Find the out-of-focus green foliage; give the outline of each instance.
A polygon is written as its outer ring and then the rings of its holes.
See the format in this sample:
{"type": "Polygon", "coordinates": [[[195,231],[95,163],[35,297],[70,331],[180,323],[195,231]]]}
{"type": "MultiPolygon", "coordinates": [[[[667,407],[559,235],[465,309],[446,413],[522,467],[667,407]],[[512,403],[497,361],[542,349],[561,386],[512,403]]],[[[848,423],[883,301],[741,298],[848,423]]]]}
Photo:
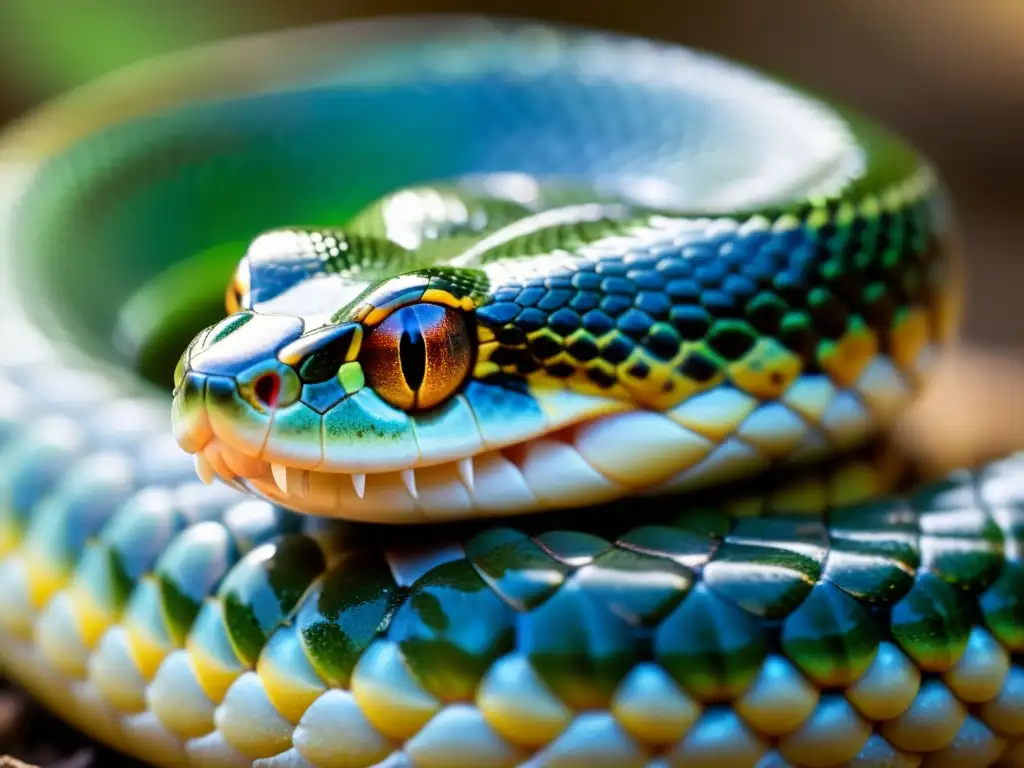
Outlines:
{"type": "Polygon", "coordinates": [[[189,0],[0,0],[0,74],[4,81],[0,87],[32,98],[66,90],[115,69],[161,53],[231,34],[274,27],[280,20],[267,3],[235,2],[231,0],[208,0],[204,2],[189,0]]]}

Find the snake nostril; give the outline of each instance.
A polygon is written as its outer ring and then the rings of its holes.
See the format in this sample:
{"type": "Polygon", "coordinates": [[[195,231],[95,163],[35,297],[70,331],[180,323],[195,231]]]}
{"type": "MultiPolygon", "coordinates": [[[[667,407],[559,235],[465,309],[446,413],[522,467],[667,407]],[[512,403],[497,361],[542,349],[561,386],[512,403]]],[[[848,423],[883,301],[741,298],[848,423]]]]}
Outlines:
{"type": "Polygon", "coordinates": [[[253,385],[253,392],[259,401],[268,408],[274,408],[279,403],[282,386],[280,376],[273,372],[269,372],[260,376],[253,385]]]}

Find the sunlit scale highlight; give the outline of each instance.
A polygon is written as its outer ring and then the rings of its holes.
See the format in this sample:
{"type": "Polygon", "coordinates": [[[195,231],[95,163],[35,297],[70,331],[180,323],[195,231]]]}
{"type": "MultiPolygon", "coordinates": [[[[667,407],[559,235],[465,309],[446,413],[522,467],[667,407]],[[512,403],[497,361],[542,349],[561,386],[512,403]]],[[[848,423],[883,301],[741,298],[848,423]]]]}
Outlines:
{"type": "MultiPolygon", "coordinates": [[[[415,522],[586,505],[629,494],[700,487],[789,462],[819,458],[883,430],[919,390],[948,331],[945,252],[931,231],[927,177],[920,174],[882,196],[794,215],[752,216],[744,222],[676,219],[605,205],[581,220],[577,209],[553,209],[498,228],[469,249],[461,242],[447,250],[447,260],[374,282],[359,282],[359,269],[342,275],[339,258],[360,261],[357,242],[336,253],[317,248],[324,238],[287,236],[277,252],[261,238],[244,265],[244,282],[266,298],[199,335],[179,364],[174,425],[183,448],[196,454],[197,473],[207,482],[218,475],[301,511],[361,520],[415,522]],[[312,281],[357,297],[327,318],[301,316],[306,295],[289,298],[312,281]],[[298,260],[305,278],[274,284],[283,267],[298,260]],[[894,232],[878,234],[883,214],[894,232]]],[[[430,220],[415,207],[435,199],[422,190],[406,199],[399,213],[416,221],[430,220]]],[[[442,251],[446,242],[422,234],[419,239],[442,251]]],[[[418,262],[408,253],[394,265],[405,269],[418,262]]],[[[373,270],[386,276],[387,260],[379,259],[373,270]]]]}

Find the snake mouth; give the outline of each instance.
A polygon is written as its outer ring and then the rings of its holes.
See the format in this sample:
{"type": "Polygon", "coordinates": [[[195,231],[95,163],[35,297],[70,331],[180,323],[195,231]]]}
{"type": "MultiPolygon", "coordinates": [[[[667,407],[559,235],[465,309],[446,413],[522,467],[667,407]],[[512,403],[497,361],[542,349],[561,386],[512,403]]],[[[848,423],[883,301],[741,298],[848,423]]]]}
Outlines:
{"type": "Polygon", "coordinates": [[[617,498],[629,492],[630,487],[605,476],[584,460],[571,443],[549,437],[529,440],[509,448],[486,451],[456,460],[394,471],[362,473],[331,472],[289,466],[249,456],[214,438],[195,456],[198,474],[206,479],[218,476],[239,484],[270,501],[306,514],[377,523],[426,523],[460,519],[482,514],[522,513],[590,504],[617,498]]]}
{"type": "MultiPolygon", "coordinates": [[[[432,428],[419,421],[420,455],[404,458],[388,450],[390,463],[370,463],[373,447],[347,452],[348,466],[324,462],[324,442],[308,439],[290,444],[290,457],[281,454],[276,413],[247,431],[238,419],[225,419],[219,409],[226,396],[211,393],[235,391],[234,381],[188,372],[173,401],[174,426],[179,445],[194,456],[197,472],[206,483],[217,477],[295,511],[328,517],[383,523],[435,522],[484,515],[518,514],[601,503],[668,482],[701,483],[703,461],[716,479],[722,477],[721,461],[715,458],[720,427],[711,425],[704,434],[673,419],[672,415],[634,409],[624,402],[581,396],[566,390],[536,394],[534,414],[546,413],[544,422],[534,421],[529,433],[496,430],[495,418],[489,419],[491,432],[478,426],[484,415],[478,391],[458,396],[445,413],[457,413],[460,408],[473,409],[477,434],[462,443],[477,445],[476,450],[448,450],[444,456],[430,436],[459,434],[445,414],[435,414],[432,428]],[[316,445],[303,462],[295,451],[311,443],[316,445]]],[[[518,408],[509,424],[530,423],[518,408]]],[[[747,408],[737,400],[736,417],[742,417],[747,408]]],[[[735,456],[748,466],[751,451],[735,456]]]]}
{"type": "Polygon", "coordinates": [[[480,514],[515,514],[592,504],[616,498],[671,473],[682,464],[690,464],[711,449],[710,441],[676,427],[677,437],[674,459],[661,463],[646,461],[643,471],[608,450],[623,443],[606,437],[609,428],[617,432],[622,427],[608,421],[608,416],[631,417],[621,404],[605,405],[606,416],[585,416],[559,428],[449,458],[423,457],[401,463],[342,467],[319,464],[300,466],[274,455],[269,437],[275,430],[271,419],[262,438],[239,434],[235,424],[225,424],[204,407],[186,407],[193,377],[189,377],[175,399],[175,429],[179,445],[193,454],[198,475],[207,483],[218,477],[289,509],[314,515],[380,523],[409,523],[454,520],[480,514]]]}
{"type": "Polygon", "coordinates": [[[195,456],[197,473],[208,482],[217,476],[282,506],[320,516],[384,523],[434,522],[491,514],[517,514],[591,505],[632,494],[690,490],[759,472],[778,464],[820,458],[860,442],[890,422],[915,393],[916,381],[885,355],[874,356],[848,384],[823,373],[799,373],[773,397],[727,378],[663,411],[644,409],[623,399],[584,394],[568,387],[531,387],[497,378],[471,379],[455,396],[427,412],[406,412],[388,404],[370,386],[343,387],[337,378],[278,397],[276,387],[261,393],[260,384],[267,372],[281,369],[275,350],[299,336],[302,323],[285,318],[257,315],[237,323],[235,340],[254,327],[253,342],[213,348],[201,338],[184,356],[177,372],[172,410],[175,435],[182,449],[195,456]]]}
{"type": "MultiPolygon", "coordinates": [[[[429,450],[401,461],[374,464],[356,451],[351,465],[325,464],[323,442],[302,462],[284,456],[273,446],[276,433],[272,418],[255,432],[244,435],[237,424],[217,419],[215,406],[188,407],[189,393],[197,390],[196,377],[190,373],[175,398],[175,428],[180,446],[195,456],[197,472],[208,483],[217,476],[281,506],[312,515],[378,523],[424,523],[459,520],[482,515],[518,514],[591,505],[635,494],[689,491],[747,476],[781,464],[821,458],[861,442],[878,429],[913,396],[910,388],[867,386],[875,377],[866,377],[863,388],[846,390],[833,387],[824,376],[806,376],[797,381],[780,401],[762,402],[729,385],[718,386],[665,413],[638,409],[619,403],[584,398],[565,391],[549,400],[536,393],[550,417],[527,433],[507,434],[488,443],[475,439],[476,450],[430,455],[429,450]]],[[[202,387],[210,389],[211,376],[202,387]]]]}

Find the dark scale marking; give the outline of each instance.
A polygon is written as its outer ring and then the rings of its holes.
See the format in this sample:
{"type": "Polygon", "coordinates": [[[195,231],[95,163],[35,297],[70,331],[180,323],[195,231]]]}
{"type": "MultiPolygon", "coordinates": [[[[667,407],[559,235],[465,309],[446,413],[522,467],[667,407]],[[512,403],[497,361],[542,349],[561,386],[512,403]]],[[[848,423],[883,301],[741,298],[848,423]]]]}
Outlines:
{"type": "Polygon", "coordinates": [[[541,365],[533,356],[525,356],[518,360],[516,364],[516,371],[520,374],[527,375],[540,369],[541,365]]]}
{"type": "Polygon", "coordinates": [[[669,360],[675,356],[680,346],[680,341],[679,336],[667,328],[658,328],[643,339],[643,345],[653,355],[662,360],[669,360]]]}
{"type": "Polygon", "coordinates": [[[389,626],[388,637],[399,645],[406,663],[417,680],[438,697],[460,700],[471,699],[480,680],[492,664],[513,647],[515,611],[495,594],[467,560],[462,559],[436,566],[409,588],[408,598],[396,610],[389,626]]]}
{"type": "Polygon", "coordinates": [[[593,597],[571,581],[539,607],[521,616],[517,626],[518,644],[542,680],[572,707],[582,710],[606,706],[618,685],[638,658],[634,632],[625,620],[604,602],[593,597]]]}
{"type": "Polygon", "coordinates": [[[557,378],[566,378],[572,375],[576,369],[574,365],[566,362],[559,362],[552,365],[546,366],[546,371],[551,375],[557,378]]]}
{"type": "Polygon", "coordinates": [[[740,695],[753,681],[768,652],[768,635],[758,620],[716,594],[702,583],[697,585],[668,617],[659,625],[654,635],[654,651],[656,659],[684,690],[704,701],[725,701],[740,695]]]}
{"type": "Polygon", "coordinates": [[[556,560],[535,541],[523,533],[509,528],[493,528],[469,539],[464,547],[466,555],[480,576],[501,599],[519,612],[531,610],[539,606],[560,588],[572,571],[568,566],[556,560]]]}
{"type": "Polygon", "coordinates": [[[645,379],[650,373],[650,366],[641,360],[636,362],[629,367],[627,371],[628,375],[637,379],[645,379]]]}
{"type": "Polygon", "coordinates": [[[737,360],[747,353],[753,346],[756,340],[756,333],[743,321],[731,322],[725,321],[718,324],[712,329],[708,339],[709,346],[727,360],[737,360]]]}
{"type": "Polygon", "coordinates": [[[741,274],[756,284],[762,289],[767,289],[772,287],[774,275],[779,271],[774,260],[770,254],[759,254],[740,268],[741,274]]]}
{"type": "Polygon", "coordinates": [[[863,294],[862,314],[869,325],[877,334],[884,335],[892,326],[897,309],[896,303],[890,293],[886,290],[884,285],[876,282],[866,287],[863,294]]]}
{"type": "Polygon", "coordinates": [[[585,330],[594,336],[599,337],[612,330],[615,326],[614,321],[610,318],[608,314],[601,310],[593,310],[583,315],[583,326],[585,330]]]}
{"type": "Polygon", "coordinates": [[[856,681],[867,669],[877,649],[880,636],[875,620],[869,609],[831,583],[823,581],[815,584],[808,597],[784,622],[781,637],[782,649],[808,677],[819,685],[834,686],[847,686],[856,681]]]}
{"type": "Polygon", "coordinates": [[[549,319],[549,326],[551,330],[560,336],[564,337],[568,336],[581,327],[581,318],[576,312],[568,308],[564,308],[558,310],[551,315],[549,319]]]}
{"type": "Polygon", "coordinates": [[[688,353],[678,367],[680,374],[698,383],[705,383],[718,374],[720,367],[713,358],[706,354],[696,350],[688,353]]]}
{"type": "Polygon", "coordinates": [[[598,386],[606,389],[612,387],[616,382],[616,377],[610,374],[601,369],[595,368],[591,368],[586,370],[586,376],[598,386]]]}
{"type": "Polygon", "coordinates": [[[526,343],[526,335],[521,327],[517,326],[510,326],[498,330],[495,335],[496,339],[500,344],[512,346],[518,346],[526,343]]]}
{"type": "Polygon", "coordinates": [[[517,365],[521,359],[528,356],[528,352],[523,348],[511,347],[499,347],[493,351],[490,357],[491,361],[500,366],[517,365]]]}
{"type": "Polygon", "coordinates": [[[780,326],[779,339],[786,347],[801,357],[806,365],[810,366],[814,364],[818,340],[818,336],[809,317],[802,312],[791,312],[784,317],[780,326]]]}
{"type": "Polygon", "coordinates": [[[712,319],[706,310],[699,306],[690,305],[672,307],[669,318],[672,324],[684,340],[695,341],[704,338],[711,326],[712,319]]]}
{"type": "Polygon", "coordinates": [[[770,292],[761,292],[752,298],[746,307],[745,315],[749,323],[761,334],[774,336],[778,334],[781,321],[788,309],[787,305],[783,299],[770,292]]]}
{"type": "Polygon", "coordinates": [[[740,305],[735,297],[723,291],[717,290],[707,290],[702,294],[700,303],[714,316],[720,318],[730,318],[737,317],[740,312],[740,305]]]}
{"type": "Polygon", "coordinates": [[[580,362],[587,362],[599,356],[600,352],[595,342],[591,338],[583,337],[572,341],[567,348],[568,353],[576,360],[580,362]]]}
{"type": "Polygon", "coordinates": [[[867,283],[864,273],[849,268],[848,264],[843,264],[836,267],[836,271],[826,282],[829,288],[848,305],[858,309],[862,307],[862,299],[867,283]]]}
{"type": "Polygon", "coordinates": [[[616,324],[617,329],[634,340],[638,340],[646,336],[651,329],[653,322],[653,318],[645,313],[632,307],[624,313],[617,319],[616,324]]]}
{"type": "Polygon", "coordinates": [[[789,271],[777,273],[773,280],[773,290],[793,306],[805,306],[809,286],[805,282],[800,274],[789,271]]]}
{"type": "Polygon", "coordinates": [[[539,336],[531,341],[530,347],[534,354],[541,360],[550,358],[556,356],[562,349],[561,344],[553,338],[546,336],[539,336]]]}
{"type": "Polygon", "coordinates": [[[837,339],[846,331],[849,320],[849,314],[845,306],[832,294],[825,288],[820,287],[812,290],[808,298],[808,307],[816,328],[823,337],[830,339],[837,339]]]}
{"type": "Polygon", "coordinates": [[[532,333],[546,326],[547,320],[547,314],[536,309],[532,308],[525,308],[519,315],[516,321],[516,327],[520,328],[526,334],[532,333]]]}
{"type": "Polygon", "coordinates": [[[757,284],[749,279],[738,275],[727,275],[722,284],[722,290],[731,295],[742,302],[747,300],[753,296],[757,290],[757,284]]]}
{"type": "Polygon", "coordinates": [[[223,340],[250,321],[254,314],[250,312],[245,312],[228,318],[215,328],[208,342],[208,346],[223,340]]]}
{"type": "Polygon", "coordinates": [[[624,362],[628,358],[634,347],[634,345],[626,338],[617,334],[602,346],[601,351],[601,355],[605,360],[614,365],[624,362]]]}

